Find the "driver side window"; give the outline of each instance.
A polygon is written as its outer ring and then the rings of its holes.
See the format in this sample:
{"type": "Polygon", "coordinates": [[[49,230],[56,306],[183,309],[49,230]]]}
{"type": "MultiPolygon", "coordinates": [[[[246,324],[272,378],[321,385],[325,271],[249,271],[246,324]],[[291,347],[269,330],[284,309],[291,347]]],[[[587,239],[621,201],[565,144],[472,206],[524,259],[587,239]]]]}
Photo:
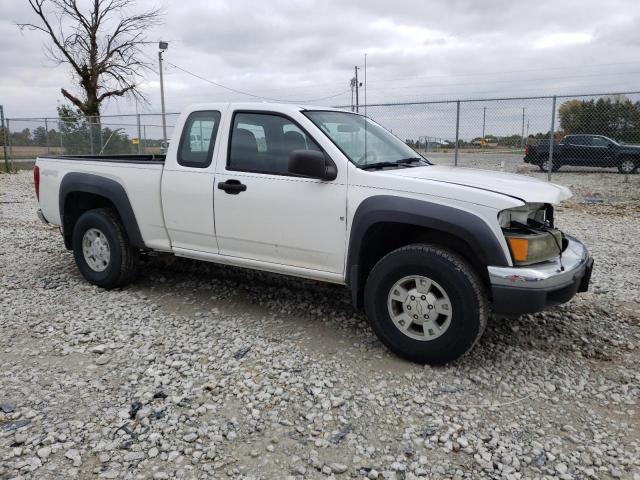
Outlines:
{"type": "Polygon", "coordinates": [[[609,145],[609,141],[606,139],[602,137],[592,137],[592,146],[602,147],[606,147],[609,145]]]}
{"type": "Polygon", "coordinates": [[[239,112],[234,115],[231,133],[229,153],[227,164],[227,170],[234,170],[283,175],[288,174],[288,163],[291,152],[295,150],[307,150],[322,151],[315,141],[290,119],[276,114],[239,112]]]}

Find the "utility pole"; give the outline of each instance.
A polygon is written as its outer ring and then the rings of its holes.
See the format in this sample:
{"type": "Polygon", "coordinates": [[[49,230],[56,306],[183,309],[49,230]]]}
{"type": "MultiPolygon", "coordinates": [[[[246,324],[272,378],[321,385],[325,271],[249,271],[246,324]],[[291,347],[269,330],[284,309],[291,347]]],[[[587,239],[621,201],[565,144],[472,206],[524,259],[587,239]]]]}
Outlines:
{"type": "Polygon", "coordinates": [[[356,105],[355,103],[356,112],[359,112],[359,92],[358,71],[358,67],[354,65],[355,77],[355,87],[356,105]]]}
{"type": "Polygon", "coordinates": [[[351,81],[350,79],[351,95],[351,111],[353,112],[355,111],[354,100],[354,89],[356,85],[356,78],[354,77],[352,77],[351,81]]]}
{"type": "Polygon", "coordinates": [[[365,117],[367,114],[367,53],[365,53],[364,58],[364,99],[365,113],[365,117]]]}
{"type": "Polygon", "coordinates": [[[158,54],[159,64],[160,86],[161,94],[162,125],[163,129],[163,147],[166,149],[167,138],[166,125],[165,102],[164,97],[163,72],[162,57],[163,52],[168,49],[168,43],[160,40],[159,45],[159,50],[158,54]]]}
{"type": "Polygon", "coordinates": [[[486,111],[486,107],[483,107],[483,121],[482,134],[482,138],[484,142],[485,136],[485,129],[486,111]]]}

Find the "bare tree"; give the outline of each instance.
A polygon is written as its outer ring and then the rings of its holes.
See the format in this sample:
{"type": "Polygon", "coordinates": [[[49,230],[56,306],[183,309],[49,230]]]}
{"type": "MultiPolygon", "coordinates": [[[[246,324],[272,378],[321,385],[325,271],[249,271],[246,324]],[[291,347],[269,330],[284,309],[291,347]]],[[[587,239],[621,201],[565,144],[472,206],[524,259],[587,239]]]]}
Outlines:
{"type": "Polygon", "coordinates": [[[86,116],[99,116],[101,103],[112,97],[132,96],[144,98],[138,88],[142,70],[150,68],[150,63],[142,59],[141,45],[145,44],[145,33],[160,22],[161,14],[160,9],[153,9],[137,14],[128,13],[136,0],[91,0],[85,3],[74,0],[27,0],[40,20],[36,23],[18,24],[19,28],[40,31],[48,35],[51,41],[47,48],[49,56],[59,64],[68,64],[72,69],[74,78],[82,89],[82,94],[78,96],[61,87],[61,94],[70,101],[86,116]],[[89,6],[84,10],[78,3],[89,6]]]}

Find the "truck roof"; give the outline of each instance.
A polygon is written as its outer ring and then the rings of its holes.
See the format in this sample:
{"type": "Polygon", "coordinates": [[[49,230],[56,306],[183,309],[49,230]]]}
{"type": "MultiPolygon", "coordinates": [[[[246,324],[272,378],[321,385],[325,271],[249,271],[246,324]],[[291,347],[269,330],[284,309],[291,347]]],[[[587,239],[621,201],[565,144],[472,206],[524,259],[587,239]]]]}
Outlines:
{"type": "Polygon", "coordinates": [[[200,103],[187,106],[186,111],[203,110],[209,110],[214,109],[218,110],[230,107],[234,109],[261,110],[268,111],[272,111],[284,113],[291,113],[306,110],[310,110],[337,111],[344,112],[349,110],[325,106],[319,106],[288,103],[266,102],[217,102],[213,103],[200,103]]]}

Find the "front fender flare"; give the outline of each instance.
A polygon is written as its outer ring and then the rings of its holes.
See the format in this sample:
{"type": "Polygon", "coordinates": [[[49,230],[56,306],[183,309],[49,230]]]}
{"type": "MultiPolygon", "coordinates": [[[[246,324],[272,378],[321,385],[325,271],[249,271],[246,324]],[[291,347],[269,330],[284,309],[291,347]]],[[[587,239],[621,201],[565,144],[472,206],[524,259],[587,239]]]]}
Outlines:
{"type": "Polygon", "coordinates": [[[502,246],[489,226],[479,216],[458,208],[426,201],[388,195],[380,195],[367,198],[359,206],[354,214],[349,241],[346,269],[346,280],[351,290],[353,304],[358,308],[361,304],[366,272],[361,272],[363,253],[366,246],[363,242],[370,228],[379,223],[395,223],[420,227],[449,234],[462,240],[471,247],[472,253],[483,266],[510,266],[510,261],[506,256],[502,246]]]}

